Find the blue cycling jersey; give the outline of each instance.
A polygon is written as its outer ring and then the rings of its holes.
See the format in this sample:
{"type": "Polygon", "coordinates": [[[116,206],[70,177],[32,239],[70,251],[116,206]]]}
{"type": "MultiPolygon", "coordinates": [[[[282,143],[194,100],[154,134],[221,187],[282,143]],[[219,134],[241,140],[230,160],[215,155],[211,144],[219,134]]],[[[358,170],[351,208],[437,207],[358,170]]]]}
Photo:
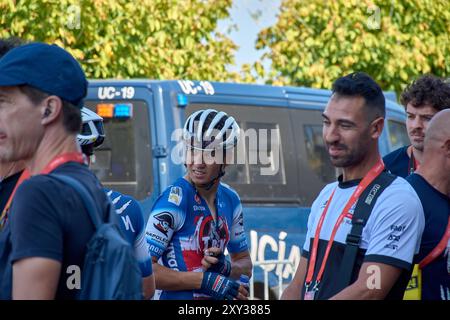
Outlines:
{"type": "Polygon", "coordinates": [[[116,211],[120,218],[121,223],[119,223],[120,229],[124,232],[126,239],[133,247],[135,256],[139,264],[143,277],[151,276],[152,272],[152,264],[151,257],[149,253],[148,244],[145,238],[144,220],[142,210],[139,204],[135,199],[131,197],[112,190],[105,189],[105,191],[111,200],[115,207],[116,211]]]}
{"type": "MultiPolygon", "coordinates": [[[[235,191],[225,184],[220,183],[217,191],[215,204],[216,206],[217,218],[213,219],[207,203],[198,193],[193,185],[183,178],[179,178],[173,185],[168,187],[157,200],[152,209],[146,229],[147,240],[150,245],[150,254],[159,259],[159,263],[174,270],[199,272],[203,271],[201,261],[207,248],[218,247],[231,253],[247,251],[248,247],[244,229],[242,207],[239,197],[235,191]]],[[[199,299],[210,298],[193,290],[185,291],[168,291],[164,290],[157,293],[154,298],[165,299],[199,299]]]]}

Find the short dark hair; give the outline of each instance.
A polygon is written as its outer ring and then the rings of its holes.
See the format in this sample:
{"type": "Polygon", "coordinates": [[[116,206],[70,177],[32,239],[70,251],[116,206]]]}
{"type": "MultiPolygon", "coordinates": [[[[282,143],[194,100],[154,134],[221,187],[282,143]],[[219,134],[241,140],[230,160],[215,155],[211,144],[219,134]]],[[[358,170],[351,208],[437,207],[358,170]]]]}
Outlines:
{"type": "Polygon", "coordinates": [[[407,104],[411,103],[416,108],[426,105],[429,105],[439,111],[450,108],[450,83],[440,78],[430,74],[428,74],[420,77],[407,86],[401,95],[401,103],[406,108],[407,104]]]}
{"type": "MultiPolygon", "coordinates": [[[[80,108],[62,99],[63,123],[66,130],[70,133],[79,133],[81,129],[82,121],[80,108]]],[[[22,85],[18,86],[19,90],[29,98],[34,104],[38,104],[47,97],[50,95],[40,90],[28,85],[22,85]]]]}
{"type": "Polygon", "coordinates": [[[385,117],[386,112],[385,109],[385,98],[379,85],[368,75],[362,72],[355,72],[339,78],[333,83],[332,90],[333,94],[336,94],[340,96],[350,96],[348,97],[358,96],[363,97],[365,101],[365,105],[369,112],[369,120],[372,120],[378,117],[385,117]]]}
{"type": "Polygon", "coordinates": [[[14,48],[19,46],[23,44],[23,42],[20,38],[14,37],[9,37],[11,38],[4,39],[0,39],[0,58],[6,54],[6,53],[14,48]]]}

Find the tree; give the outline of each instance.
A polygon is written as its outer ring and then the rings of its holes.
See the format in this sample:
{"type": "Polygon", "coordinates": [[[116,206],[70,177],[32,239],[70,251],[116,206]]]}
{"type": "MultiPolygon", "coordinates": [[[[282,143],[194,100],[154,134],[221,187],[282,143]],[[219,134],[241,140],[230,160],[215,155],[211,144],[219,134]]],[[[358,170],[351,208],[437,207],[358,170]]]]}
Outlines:
{"type": "Polygon", "coordinates": [[[227,17],[232,0],[143,0],[139,1],[121,0],[43,0],[39,1],[29,0],[14,1],[10,0],[0,0],[0,37],[18,36],[26,40],[41,41],[57,44],[67,49],[81,62],[88,77],[95,78],[119,78],[142,77],[161,79],[185,78],[223,81],[237,76],[226,70],[225,65],[234,63],[235,44],[223,34],[215,31],[218,20],[227,17]]]}
{"type": "Polygon", "coordinates": [[[261,49],[269,49],[263,59],[271,59],[272,67],[267,82],[277,84],[310,86],[329,89],[336,78],[353,71],[363,71],[369,74],[386,90],[394,90],[399,93],[411,80],[424,73],[432,73],[439,76],[450,76],[450,0],[392,0],[378,1],[338,0],[334,1],[312,0],[283,0],[277,23],[259,33],[256,48],[261,49]]]}

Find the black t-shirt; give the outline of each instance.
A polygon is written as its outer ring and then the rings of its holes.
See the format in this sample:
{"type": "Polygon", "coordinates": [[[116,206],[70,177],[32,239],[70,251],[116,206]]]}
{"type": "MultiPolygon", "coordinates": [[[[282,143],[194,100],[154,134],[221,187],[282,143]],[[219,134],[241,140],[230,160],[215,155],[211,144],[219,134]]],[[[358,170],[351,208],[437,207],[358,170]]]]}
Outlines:
{"type": "MultiPolygon", "coordinates": [[[[417,174],[412,174],[407,179],[417,193],[421,201],[424,210],[425,220],[425,226],[421,241],[420,251],[413,262],[418,263],[424,259],[438,244],[445,234],[450,212],[450,198],[438,191],[432,186],[421,176],[417,174]]],[[[422,271],[422,300],[450,300],[450,276],[447,269],[448,253],[444,250],[439,257],[426,266],[422,271]]]]}
{"type": "Polygon", "coordinates": [[[0,214],[2,213],[7,203],[9,198],[13,191],[15,186],[23,171],[21,171],[17,173],[6,178],[0,182],[0,214]]]}
{"type": "MultiPolygon", "coordinates": [[[[8,267],[8,255],[11,250],[11,246],[9,236],[9,227],[8,223],[6,223],[3,230],[0,230],[0,299],[9,299],[11,294],[10,280],[6,281],[3,279],[8,279],[11,277],[10,272],[11,271],[8,267]]],[[[3,211],[23,171],[21,171],[11,176],[6,178],[0,182],[0,216],[3,211]]]]}
{"type": "MultiPolygon", "coordinates": [[[[79,266],[82,276],[86,245],[94,233],[94,227],[77,192],[70,186],[44,175],[38,175],[27,180],[18,188],[12,204],[8,228],[10,232],[10,252],[6,252],[9,259],[9,263],[0,262],[0,267],[6,265],[8,269],[17,260],[32,257],[43,257],[56,260],[61,262],[61,272],[55,299],[75,299],[78,289],[68,289],[67,284],[68,277],[73,276],[72,266],[79,266]]],[[[53,172],[73,177],[80,181],[87,189],[103,212],[103,219],[106,218],[108,200],[99,181],[87,166],[72,162],[59,167],[53,172]]],[[[9,269],[5,273],[10,278],[2,281],[11,281],[9,269]]],[[[3,284],[1,289],[6,291],[9,285],[3,284]]],[[[2,297],[8,294],[3,292],[2,297]]],[[[4,252],[2,259],[6,256],[4,252]]]]}
{"type": "Polygon", "coordinates": [[[393,174],[401,177],[406,178],[410,173],[410,158],[407,153],[408,146],[397,149],[383,157],[383,161],[385,165],[385,168],[393,174]]]}

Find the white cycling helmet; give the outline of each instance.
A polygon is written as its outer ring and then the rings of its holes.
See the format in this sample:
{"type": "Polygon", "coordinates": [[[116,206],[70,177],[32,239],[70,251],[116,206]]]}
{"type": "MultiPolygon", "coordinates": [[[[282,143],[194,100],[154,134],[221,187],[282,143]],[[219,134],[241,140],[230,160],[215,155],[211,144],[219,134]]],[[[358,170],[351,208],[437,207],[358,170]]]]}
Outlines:
{"type": "Polygon", "coordinates": [[[200,150],[229,149],[235,147],[239,139],[240,131],[239,126],[233,117],[229,116],[224,112],[211,109],[195,111],[186,121],[183,130],[183,138],[188,145],[192,148],[200,150]]]}
{"type": "Polygon", "coordinates": [[[96,114],[96,113],[85,107],[83,107],[81,111],[82,117],[82,128],[80,132],[77,136],[77,140],[84,152],[84,148],[88,147],[94,148],[102,144],[104,140],[105,136],[103,124],[103,118],[96,114]]]}
{"type": "MultiPolygon", "coordinates": [[[[200,110],[194,113],[187,119],[183,129],[183,138],[187,148],[203,151],[210,151],[215,154],[215,150],[220,150],[224,151],[224,157],[227,150],[236,146],[239,138],[240,132],[239,126],[233,117],[229,116],[224,112],[220,112],[213,109],[208,109],[204,110],[200,110]]],[[[212,179],[207,183],[202,185],[196,185],[192,182],[195,188],[203,188],[207,190],[211,189],[214,184],[225,174],[224,168],[225,168],[224,164],[221,164],[217,176],[212,179]]]]}

